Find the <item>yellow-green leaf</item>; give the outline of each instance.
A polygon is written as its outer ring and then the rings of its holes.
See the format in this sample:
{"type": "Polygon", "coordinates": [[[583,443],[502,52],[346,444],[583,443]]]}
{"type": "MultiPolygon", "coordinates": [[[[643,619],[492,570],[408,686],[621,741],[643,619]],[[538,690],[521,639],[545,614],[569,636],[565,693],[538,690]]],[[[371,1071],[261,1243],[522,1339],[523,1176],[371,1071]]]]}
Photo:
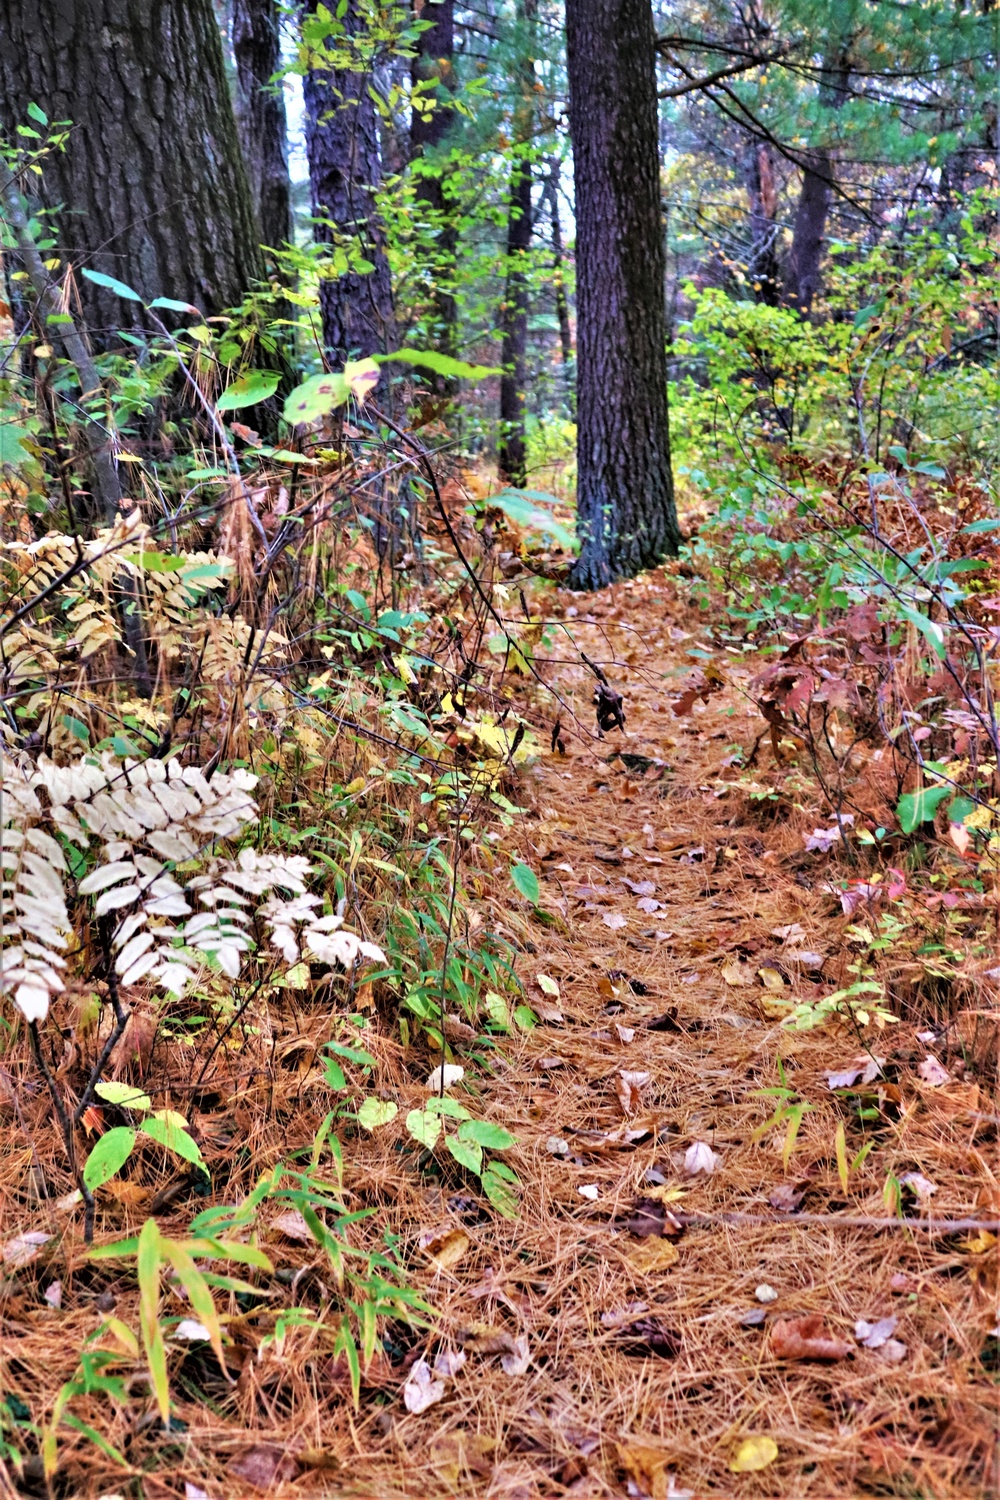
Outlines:
{"type": "Polygon", "coordinates": [[[728,1466],[732,1473],[746,1473],[759,1471],[767,1467],[777,1458],[779,1450],[775,1441],[767,1436],[756,1436],[744,1440],[736,1450],[728,1466]]]}
{"type": "Polygon", "coordinates": [[[150,1218],[143,1226],[138,1239],[137,1267],[140,1297],[140,1324],[151,1380],[161,1419],[165,1428],[169,1421],[169,1389],[165,1347],[158,1316],[161,1258],[161,1239],[156,1221],[150,1218]]]}

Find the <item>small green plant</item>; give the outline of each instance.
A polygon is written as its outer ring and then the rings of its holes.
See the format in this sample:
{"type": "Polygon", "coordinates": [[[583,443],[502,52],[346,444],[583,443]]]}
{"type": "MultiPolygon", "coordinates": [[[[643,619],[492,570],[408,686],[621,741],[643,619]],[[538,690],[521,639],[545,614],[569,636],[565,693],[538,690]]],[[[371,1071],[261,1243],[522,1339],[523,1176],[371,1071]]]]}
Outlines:
{"type": "MultiPolygon", "coordinates": [[[[516,1138],[501,1127],[473,1117],[466,1107],[446,1094],[430,1095],[424,1108],[411,1110],[406,1117],[406,1125],[411,1137],[431,1153],[442,1145],[459,1165],[479,1177],[484,1192],[491,1203],[505,1218],[517,1217],[518,1201],[513,1189],[519,1186],[519,1180],[513,1170],[504,1163],[486,1158],[486,1151],[505,1151],[516,1145],[516,1138]],[[457,1121],[457,1128],[449,1130],[445,1121],[457,1121]]],[[[461,1080],[463,1069],[445,1063],[442,1067],[443,1086],[448,1087],[461,1080]]],[[[432,1075],[431,1083],[439,1087],[439,1080],[432,1075]]]]}
{"type": "Polygon", "coordinates": [[[793,1152],[804,1115],[815,1108],[813,1104],[801,1098],[797,1090],[789,1086],[781,1057],[776,1061],[781,1085],[755,1091],[754,1097],[775,1098],[778,1102],[775,1111],[764,1123],[755,1129],[751,1136],[751,1141],[756,1142],[774,1128],[785,1125],[785,1135],[782,1151],[783,1169],[787,1172],[789,1160],[793,1152]]]}
{"type": "Polygon", "coordinates": [[[190,1163],[208,1175],[199,1146],[188,1132],[188,1123],[182,1114],[169,1109],[153,1110],[151,1097],[143,1091],[123,1082],[109,1081],[97,1084],[93,1092],[106,1103],[141,1117],[141,1122],[136,1127],[116,1126],[102,1134],[88,1156],[83,1171],[83,1181],[92,1192],[101,1187],[119,1172],[133,1153],[141,1136],[154,1141],[179,1158],[190,1163]]]}

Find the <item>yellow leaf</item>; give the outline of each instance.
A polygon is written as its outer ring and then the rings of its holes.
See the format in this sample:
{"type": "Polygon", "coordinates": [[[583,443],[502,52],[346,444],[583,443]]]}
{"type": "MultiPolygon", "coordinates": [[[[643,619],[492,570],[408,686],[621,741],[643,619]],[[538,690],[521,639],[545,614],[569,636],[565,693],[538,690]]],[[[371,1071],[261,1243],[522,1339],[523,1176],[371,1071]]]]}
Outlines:
{"type": "Polygon", "coordinates": [[[751,977],[747,966],[732,958],[724,966],[721,971],[721,977],[727,985],[738,987],[748,986],[751,982],[751,977]]]}
{"type": "Polygon", "coordinates": [[[728,1465],[730,1471],[736,1473],[756,1472],[769,1466],[778,1456],[778,1446],[772,1438],[765,1436],[755,1436],[745,1440],[739,1446],[728,1465]]]}
{"type": "Polygon", "coordinates": [[[646,1274],[665,1270],[676,1264],[679,1259],[679,1252],[675,1244],[667,1239],[651,1237],[639,1241],[627,1248],[628,1261],[638,1270],[646,1274]]]}
{"type": "Polygon", "coordinates": [[[470,1238],[463,1230],[455,1229],[449,1232],[433,1234],[429,1236],[421,1236],[425,1243],[421,1246],[428,1254],[429,1258],[436,1269],[447,1271],[454,1269],[466,1255],[471,1246],[470,1238]]]}
{"type": "Polygon", "coordinates": [[[784,989],[785,983],[781,974],[776,969],[765,967],[758,970],[758,975],[763,985],[768,989],[774,991],[780,991],[784,989]]]}
{"type": "Polygon", "coordinates": [[[989,1231],[984,1229],[968,1239],[960,1242],[960,1247],[974,1254],[983,1254],[998,1242],[996,1236],[989,1231]]]}

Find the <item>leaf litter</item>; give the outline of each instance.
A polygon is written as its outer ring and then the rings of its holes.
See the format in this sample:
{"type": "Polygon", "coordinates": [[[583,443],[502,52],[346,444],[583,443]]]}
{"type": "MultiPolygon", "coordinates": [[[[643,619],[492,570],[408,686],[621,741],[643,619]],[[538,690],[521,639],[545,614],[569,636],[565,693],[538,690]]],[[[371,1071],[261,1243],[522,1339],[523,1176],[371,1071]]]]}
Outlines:
{"type": "MultiPolygon", "coordinates": [[[[997,1209],[976,1200],[990,1182],[988,1121],[997,1112],[989,1069],[961,1067],[985,1042],[961,1014],[938,1011],[904,974],[899,1024],[877,1034],[878,1074],[850,1028],[787,1029],[789,1006],[835,989],[857,954],[844,928],[875,907],[831,837],[827,853],[802,849],[823,811],[777,818],[718,775],[717,725],[731,741],[746,700],[729,685],[682,717],[655,712],[639,671],[621,668],[629,750],[668,762],[670,779],[636,782],[627,802],[588,789],[588,747],[567,763],[547,756],[521,776],[517,794],[530,829],[535,801],[556,810],[572,872],[539,869],[540,913],[551,916],[561,889],[569,912],[562,926],[511,910],[508,881],[485,882],[481,914],[510,936],[530,1005],[556,1002],[562,1020],[507,1033],[484,1069],[461,1034],[409,1071],[390,1050],[399,1117],[345,1139],[345,1196],[371,1254],[396,1235],[412,1280],[436,1308],[430,1328],[415,1334],[386,1319],[353,1412],[348,1365],[309,1332],[235,1310],[226,1333],[235,1386],[217,1376],[210,1407],[177,1384],[175,1415],[189,1426],[174,1489],[237,1496],[289,1486],[306,1469],[340,1465],[357,1492],[394,1500],[520,1494],[765,1495],[838,1499],[916,1489],[985,1499],[990,1490],[996,1386],[983,1360],[996,1319],[997,1239],[989,1228],[952,1235],[856,1227],[933,1205],[935,1218],[995,1220],[997,1209]],[[400,1150],[402,1119],[441,1086],[518,1137],[510,1157],[524,1184],[518,1219],[499,1219],[454,1164],[437,1180],[400,1150]],[[785,1169],[785,1119],[754,1141],[751,1136],[776,1106],[807,1104],[785,1169]],[[607,882],[632,855],[659,862],[650,893],[607,882]],[[669,930],[639,921],[639,900],[670,907],[669,930]],[[841,1183],[833,1136],[845,1124],[847,1188],[841,1183]],[[683,1171],[694,1146],[711,1153],[712,1170],[683,1171]],[[610,1038],[597,1040],[611,998],[620,1008],[610,1038]],[[779,1302],[750,1305],[763,1285],[780,1287],[779,1302]],[[645,1083],[623,1082],[621,1047],[645,1083]],[[784,1102],[758,1097],[762,1088],[789,1090],[784,1102]],[[557,998],[535,981],[542,973],[559,986],[557,998]],[[576,1185],[597,1187],[597,1200],[580,1199],[576,1185]],[[629,1319],[602,1326],[604,1311],[629,1319]]],[[[0,1339],[0,1387],[41,1423],[97,1317],[139,1327],[136,1303],[112,1267],[100,1272],[83,1302],[59,1259],[72,1183],[58,1176],[49,1200],[26,1203],[4,1228],[6,1312],[23,1305],[16,1354],[0,1339]],[[58,1274],[63,1287],[59,1312],[44,1295],[58,1274]]],[[[306,1159],[328,1103],[292,1068],[266,1081],[280,1107],[270,1116],[246,1108],[256,1083],[233,1052],[232,1103],[209,1103],[248,1158],[228,1160],[227,1202],[250,1193],[258,1170],[293,1149],[306,1159]]],[[[593,596],[594,625],[573,624],[583,647],[599,658],[629,644],[606,611],[622,609],[653,638],[666,610],[709,655],[717,650],[663,572],[593,596]]],[[[336,1280],[303,1219],[285,1211],[269,1223],[264,1242],[298,1304],[335,1306],[336,1280]]],[[[121,1470],[89,1444],[73,1450],[75,1493],[119,1492],[121,1470]]],[[[108,1238],[134,1231],[149,1210],[138,1175],[108,1207],[108,1238]]],[[[176,1340],[168,1357],[207,1382],[203,1342],[176,1340]]],[[[593,680],[569,666],[557,686],[583,713],[593,680]]],[[[163,1230],[182,1235],[194,1211],[182,1198],[162,1210],[163,1230]]],[[[680,641],[652,654],[656,671],[687,670],[680,641]]]]}

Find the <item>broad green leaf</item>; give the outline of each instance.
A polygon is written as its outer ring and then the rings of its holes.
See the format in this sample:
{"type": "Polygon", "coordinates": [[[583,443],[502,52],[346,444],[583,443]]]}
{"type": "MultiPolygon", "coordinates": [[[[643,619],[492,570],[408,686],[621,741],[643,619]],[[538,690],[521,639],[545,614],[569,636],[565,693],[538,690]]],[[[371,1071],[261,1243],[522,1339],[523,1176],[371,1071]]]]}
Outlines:
{"type": "Polygon", "coordinates": [[[548,975],[539,973],[536,976],[537,983],[542,991],[549,996],[557,999],[561,998],[559,986],[557,982],[548,975]]]}
{"type": "Polygon", "coordinates": [[[953,824],[963,824],[964,819],[975,812],[977,805],[972,799],[965,796],[956,796],[949,806],[947,812],[949,822],[953,824]]]}
{"type": "Polygon", "coordinates": [[[169,555],[152,552],[123,554],[124,560],[149,572],[174,573],[182,570],[188,565],[188,559],[182,556],[169,555]]]}
{"type": "Polygon", "coordinates": [[[511,1018],[508,1006],[503,996],[495,992],[490,991],[485,994],[484,1007],[490,1023],[496,1028],[509,1033],[511,1025],[511,1018]]]}
{"type": "Polygon", "coordinates": [[[458,1101],[448,1096],[433,1096],[428,1099],[425,1108],[427,1112],[460,1120],[468,1120],[470,1116],[469,1110],[458,1101]]]}
{"type": "Polygon", "coordinates": [[[221,412],[234,410],[253,405],[270,398],[275,392],[280,382],[280,373],[275,371],[251,370],[241,376],[223,391],[216,403],[217,410],[221,412]]]}
{"type": "Polygon", "coordinates": [[[314,422],[346,403],[351,394],[351,387],[342,373],[322,373],[305,381],[289,394],[284,403],[283,414],[285,421],[292,425],[314,422]]]}
{"type": "Polygon", "coordinates": [[[64,727],[85,744],[89,744],[90,736],[90,731],[87,725],[72,715],[64,714],[61,719],[64,727]]]}
{"type": "Polygon", "coordinates": [[[379,363],[390,362],[399,362],[429,370],[446,378],[465,379],[480,379],[503,373],[500,368],[469,364],[449,356],[433,351],[427,351],[405,348],[386,355],[376,356],[379,363]]]}
{"type": "Polygon", "coordinates": [[[349,361],[344,365],[343,376],[356,400],[363,401],[377,385],[379,378],[379,369],[374,359],[368,358],[357,361],[349,361]]]}
{"type": "Polygon", "coordinates": [[[901,795],[897,808],[897,815],[901,829],[905,834],[910,834],[923,822],[932,821],[940,803],[952,794],[952,787],[937,785],[919,789],[914,792],[901,795]]]}
{"type": "Polygon", "coordinates": [[[94,1090],[95,1094],[107,1103],[145,1113],[152,1109],[152,1101],[149,1095],[130,1084],[120,1081],[110,1081],[97,1084],[94,1090]]]}
{"type": "Polygon", "coordinates": [[[158,1227],[155,1220],[149,1218],[143,1226],[138,1239],[137,1256],[137,1272],[140,1295],[140,1326],[153,1388],[164,1427],[169,1423],[169,1389],[164,1341],[158,1318],[161,1259],[161,1242],[158,1227]]]}
{"type": "Polygon", "coordinates": [[[416,1109],[409,1112],[406,1118],[406,1126],[411,1136],[430,1151],[434,1148],[442,1129],[441,1120],[438,1115],[427,1110],[416,1109]]]}
{"type": "Polygon", "coordinates": [[[747,1473],[759,1471],[767,1467],[777,1458],[779,1450],[775,1441],[767,1436],[756,1436],[744,1440],[738,1447],[729,1463],[729,1470],[734,1473],[747,1473]]]}
{"type": "Polygon", "coordinates": [[[116,1175],[130,1155],[135,1145],[136,1131],[127,1127],[116,1127],[100,1137],[88,1157],[83,1170],[83,1180],[88,1189],[93,1192],[116,1175]]]}
{"type": "Polygon", "coordinates": [[[166,297],[156,297],[148,306],[152,309],[160,308],[181,313],[200,315],[200,310],[191,304],[166,297]]]}
{"type": "Polygon", "coordinates": [[[33,102],[29,102],[26,107],[26,112],[28,116],[43,126],[48,126],[48,117],[37,104],[33,102]]]}
{"type": "Polygon", "coordinates": [[[989,518],[975,521],[962,528],[960,534],[978,534],[1000,529],[1000,518],[989,518]]]}
{"type": "MultiPolygon", "coordinates": [[[[183,1159],[203,1168],[204,1163],[200,1149],[185,1127],[182,1116],[174,1114],[173,1118],[155,1117],[144,1122],[140,1127],[142,1133],[183,1159]]],[[[162,1112],[172,1116],[174,1112],[162,1112]]]]}
{"type": "Polygon", "coordinates": [[[528,1005],[523,1004],[516,1007],[514,1011],[514,1021],[521,1030],[528,1031],[538,1025],[538,1016],[528,1005]]]}
{"type": "Polygon", "coordinates": [[[900,613],[923,634],[930,644],[936,655],[943,660],[946,655],[946,648],[944,640],[944,633],[941,625],[914,609],[904,606],[900,606],[900,613]]]}
{"type": "Polygon", "coordinates": [[[82,268],[82,276],[97,285],[110,290],[123,299],[138,302],[142,301],[141,296],[125,284],[110,276],[87,268],[82,268]]]}
{"type": "Polygon", "coordinates": [[[367,1097],[357,1111],[357,1122],[365,1129],[371,1132],[391,1122],[398,1113],[398,1106],[393,1102],[380,1100],[374,1097],[367,1097]]]}
{"type": "Polygon", "coordinates": [[[458,1135],[460,1139],[473,1142],[486,1149],[500,1151],[508,1149],[516,1144],[516,1138],[503,1128],[484,1120],[468,1120],[459,1126],[458,1135]]]}
{"type": "Polygon", "coordinates": [[[30,439],[32,434],[28,428],[5,420],[0,414],[0,465],[16,465],[24,462],[29,456],[22,444],[24,440],[30,439]]]}
{"type": "Polygon", "coordinates": [[[476,1143],[453,1136],[448,1136],[446,1142],[447,1148],[456,1161],[462,1166],[478,1175],[482,1172],[483,1157],[482,1148],[476,1143]]]}
{"type": "Polygon", "coordinates": [[[510,873],[513,884],[520,894],[536,905],[540,898],[540,888],[538,879],[534,872],[526,865],[518,862],[511,867],[510,873]]]}
{"type": "Polygon", "coordinates": [[[492,1162],[482,1174],[481,1180],[483,1189],[488,1199],[503,1217],[513,1219],[518,1216],[519,1207],[518,1198],[496,1168],[500,1165],[492,1162]]]}

